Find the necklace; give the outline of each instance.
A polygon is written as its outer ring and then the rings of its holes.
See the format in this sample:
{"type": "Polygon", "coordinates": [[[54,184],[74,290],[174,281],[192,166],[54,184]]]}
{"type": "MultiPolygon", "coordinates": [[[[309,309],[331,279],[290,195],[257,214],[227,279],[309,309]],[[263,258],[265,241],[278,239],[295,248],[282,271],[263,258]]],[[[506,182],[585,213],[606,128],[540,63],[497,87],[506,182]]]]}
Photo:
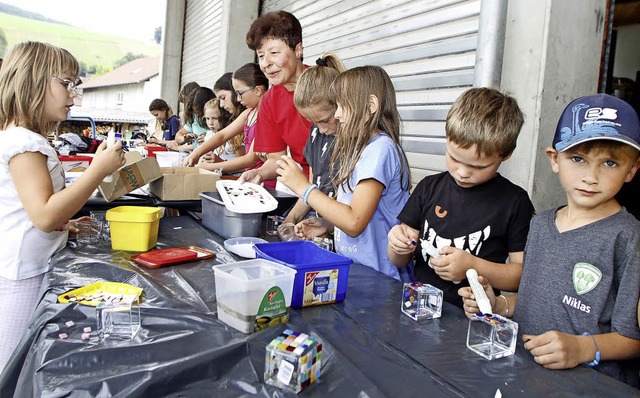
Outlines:
{"type": "Polygon", "coordinates": [[[249,127],[254,125],[257,119],[257,112],[258,112],[256,108],[253,108],[250,112],[249,116],[248,114],[247,126],[249,126],[249,127]]]}

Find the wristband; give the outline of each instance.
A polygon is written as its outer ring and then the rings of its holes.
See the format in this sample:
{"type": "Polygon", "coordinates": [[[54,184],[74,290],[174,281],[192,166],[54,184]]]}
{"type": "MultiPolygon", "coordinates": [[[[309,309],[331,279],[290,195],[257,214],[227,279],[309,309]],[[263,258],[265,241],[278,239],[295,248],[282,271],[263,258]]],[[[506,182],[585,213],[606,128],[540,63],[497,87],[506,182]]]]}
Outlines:
{"type": "Polygon", "coordinates": [[[308,201],[309,193],[310,195],[311,191],[318,188],[316,184],[311,184],[313,185],[308,186],[303,193],[302,198],[304,204],[308,206],[309,206],[308,201]]]}
{"type": "Polygon", "coordinates": [[[587,332],[585,332],[581,335],[586,336],[590,336],[592,339],[594,343],[596,350],[595,354],[595,358],[593,361],[585,363],[588,366],[593,367],[598,365],[601,359],[601,354],[598,347],[597,343],[595,339],[592,335],[587,332]]]}
{"type": "Polygon", "coordinates": [[[498,296],[503,299],[505,303],[505,318],[508,318],[509,312],[509,304],[507,298],[503,295],[502,294],[498,296]]]}

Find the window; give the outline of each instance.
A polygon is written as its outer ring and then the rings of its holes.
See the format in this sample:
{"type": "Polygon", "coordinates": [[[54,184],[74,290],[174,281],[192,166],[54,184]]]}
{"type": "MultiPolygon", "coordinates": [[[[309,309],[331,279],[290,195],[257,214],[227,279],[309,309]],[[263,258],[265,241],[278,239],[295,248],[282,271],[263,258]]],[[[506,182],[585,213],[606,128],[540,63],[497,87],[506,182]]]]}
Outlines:
{"type": "Polygon", "coordinates": [[[116,95],[116,105],[122,105],[124,100],[124,92],[117,92],[116,95]]]}

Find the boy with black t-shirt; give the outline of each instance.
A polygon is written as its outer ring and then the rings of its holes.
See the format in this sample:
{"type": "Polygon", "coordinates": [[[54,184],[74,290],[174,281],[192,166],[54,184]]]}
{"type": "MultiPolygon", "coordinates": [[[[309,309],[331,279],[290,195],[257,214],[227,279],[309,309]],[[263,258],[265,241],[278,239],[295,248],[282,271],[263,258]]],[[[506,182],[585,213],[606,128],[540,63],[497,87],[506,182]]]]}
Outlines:
{"type": "Polygon", "coordinates": [[[517,290],[522,270],[523,253],[530,222],[535,210],[526,192],[496,172],[500,165],[512,155],[523,123],[523,115],[515,99],[491,88],[473,88],[463,93],[452,105],[446,120],[446,162],[448,171],[424,178],[416,187],[398,218],[403,223],[392,228],[389,233],[388,256],[397,267],[407,266],[415,255],[414,280],[428,283],[444,291],[444,300],[462,308],[462,300],[457,292],[459,287],[468,286],[465,274],[471,267],[481,275],[489,277],[495,288],[510,291],[517,290]]]}

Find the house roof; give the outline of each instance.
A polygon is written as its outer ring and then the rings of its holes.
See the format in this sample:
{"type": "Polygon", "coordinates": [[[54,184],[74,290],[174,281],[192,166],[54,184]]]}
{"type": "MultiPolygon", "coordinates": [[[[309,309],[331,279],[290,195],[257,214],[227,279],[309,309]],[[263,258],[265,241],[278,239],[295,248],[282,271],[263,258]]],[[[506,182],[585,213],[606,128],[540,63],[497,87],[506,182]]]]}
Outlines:
{"type": "Polygon", "coordinates": [[[88,89],[112,86],[142,83],[159,74],[160,62],[160,57],[148,57],[146,58],[138,58],[107,73],[98,77],[85,81],[78,87],[84,90],[88,89]]]}
{"type": "Polygon", "coordinates": [[[82,118],[89,117],[98,122],[134,123],[137,124],[147,124],[153,121],[154,117],[147,111],[143,112],[126,111],[109,109],[102,109],[78,107],[79,108],[73,107],[69,115],[75,118],[82,118]]]}

